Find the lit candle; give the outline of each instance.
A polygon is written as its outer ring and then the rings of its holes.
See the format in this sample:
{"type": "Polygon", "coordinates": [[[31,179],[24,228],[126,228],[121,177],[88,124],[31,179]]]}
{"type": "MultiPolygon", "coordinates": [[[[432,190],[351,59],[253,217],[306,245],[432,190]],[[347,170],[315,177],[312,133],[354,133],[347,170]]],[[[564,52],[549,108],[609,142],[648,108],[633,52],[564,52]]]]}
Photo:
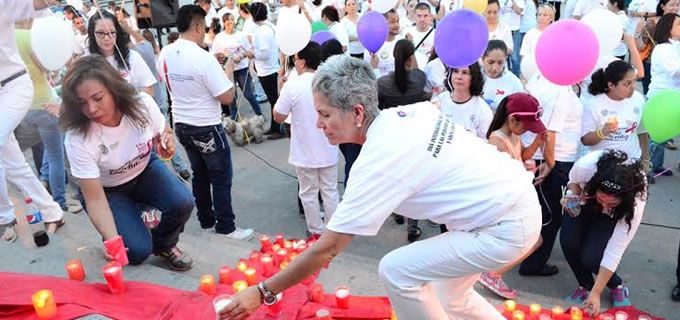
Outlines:
{"type": "Polygon", "coordinates": [[[80,260],[78,259],[74,259],[72,260],[71,260],[67,263],[66,268],[69,278],[73,280],[79,281],[83,281],[85,278],[85,272],[82,264],[80,260]]]}
{"type": "Polygon", "coordinates": [[[337,307],[343,309],[348,309],[349,307],[349,303],[350,293],[349,288],[345,286],[342,286],[337,288],[335,292],[336,302],[337,307]]]}
{"type": "Polygon", "coordinates": [[[281,246],[285,245],[284,244],[285,237],[281,234],[277,234],[275,237],[275,243],[281,246]]]}
{"type": "Polygon", "coordinates": [[[273,258],[269,255],[263,255],[260,259],[260,261],[263,267],[263,274],[266,278],[273,275],[274,265],[273,258]]]}
{"type": "Polygon", "coordinates": [[[583,313],[578,307],[572,306],[570,310],[570,312],[571,320],[582,320],[583,318],[583,313]]]}
{"type": "Polygon", "coordinates": [[[285,240],[283,246],[283,248],[289,251],[289,252],[293,251],[293,243],[291,241],[285,240]]]}
{"type": "Polygon", "coordinates": [[[279,265],[287,259],[288,255],[288,251],[285,249],[281,249],[277,251],[275,257],[275,265],[279,265]]]}
{"type": "Polygon", "coordinates": [[[214,295],[216,292],[216,287],[215,280],[213,275],[208,274],[200,277],[199,284],[199,290],[209,295],[214,295]]]}
{"type": "Polygon", "coordinates": [[[332,320],[331,314],[329,310],[325,309],[318,309],[316,313],[316,319],[319,320],[332,320]]]}
{"type": "Polygon", "coordinates": [[[564,309],[563,308],[559,306],[556,306],[552,308],[552,315],[555,316],[562,315],[564,313],[564,309]]]}
{"type": "Polygon", "coordinates": [[[266,252],[270,250],[272,246],[271,240],[269,236],[267,235],[262,235],[261,237],[260,235],[261,252],[266,252]]]}
{"type": "Polygon", "coordinates": [[[534,304],[530,304],[529,309],[530,307],[530,315],[537,315],[540,313],[541,309],[541,305],[536,303],[532,303],[534,304]]]}
{"type": "Polygon", "coordinates": [[[398,320],[396,314],[394,310],[393,309],[390,320],[398,320]]]}
{"type": "Polygon", "coordinates": [[[233,282],[232,277],[232,269],[226,266],[224,266],[219,269],[219,283],[221,284],[225,284],[229,285],[233,282]]]}
{"type": "Polygon", "coordinates": [[[36,312],[39,319],[50,319],[55,317],[57,313],[57,306],[55,301],[51,290],[44,289],[37,292],[32,295],[32,302],[36,312]]]}
{"type": "Polygon", "coordinates": [[[647,315],[639,315],[638,318],[638,320],[651,320],[651,317],[647,315]]]}
{"type": "Polygon", "coordinates": [[[322,285],[318,283],[315,283],[311,286],[310,291],[310,299],[312,302],[321,303],[324,301],[324,289],[322,285]]]}
{"type": "Polygon", "coordinates": [[[514,312],[516,309],[516,302],[513,300],[506,300],[504,303],[505,310],[509,312],[514,312]]]}
{"type": "Polygon", "coordinates": [[[246,264],[245,260],[241,260],[237,263],[236,268],[236,269],[240,271],[240,272],[244,272],[248,267],[247,262],[246,264]]]}
{"type": "Polygon", "coordinates": [[[272,245],[271,250],[271,251],[275,253],[282,248],[282,246],[276,243],[272,245]]]}
{"type": "Polygon", "coordinates": [[[628,315],[627,312],[623,311],[617,311],[615,314],[615,320],[626,320],[628,319],[628,315]]]}
{"type": "Polygon", "coordinates": [[[280,267],[279,265],[280,270],[283,270],[287,268],[288,267],[288,263],[287,261],[283,261],[282,263],[281,261],[280,267]]]}
{"type": "Polygon", "coordinates": [[[248,283],[246,281],[242,280],[237,280],[239,281],[235,281],[232,286],[235,292],[240,292],[244,290],[248,287],[248,283]]]}
{"type": "Polygon", "coordinates": [[[244,271],[243,272],[246,278],[248,285],[256,285],[257,283],[257,273],[256,269],[252,268],[249,268],[244,271]]]}
{"type": "Polygon", "coordinates": [[[515,320],[525,320],[525,313],[523,311],[519,310],[515,310],[512,314],[512,319],[515,320]]]}
{"type": "Polygon", "coordinates": [[[112,294],[120,294],[124,292],[125,288],[122,267],[120,263],[116,261],[112,261],[103,266],[102,270],[108,286],[112,294]]]}
{"type": "Polygon", "coordinates": [[[249,257],[249,261],[252,263],[257,263],[259,261],[261,254],[262,253],[256,252],[252,252],[249,257]]]}
{"type": "Polygon", "coordinates": [[[232,300],[231,299],[232,296],[228,294],[223,294],[218,296],[213,299],[213,304],[216,315],[217,314],[229,304],[230,304],[232,300]]]}

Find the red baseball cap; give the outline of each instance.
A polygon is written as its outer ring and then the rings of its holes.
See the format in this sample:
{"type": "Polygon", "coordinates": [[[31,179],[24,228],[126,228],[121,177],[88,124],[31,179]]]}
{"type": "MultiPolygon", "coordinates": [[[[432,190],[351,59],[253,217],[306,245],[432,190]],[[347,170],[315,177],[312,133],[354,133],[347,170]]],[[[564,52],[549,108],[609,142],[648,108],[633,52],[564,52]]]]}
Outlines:
{"type": "Polygon", "coordinates": [[[526,129],[531,132],[538,134],[545,132],[547,130],[541,120],[542,110],[536,98],[526,93],[515,93],[506,97],[506,107],[508,116],[513,116],[520,120],[526,129]]]}

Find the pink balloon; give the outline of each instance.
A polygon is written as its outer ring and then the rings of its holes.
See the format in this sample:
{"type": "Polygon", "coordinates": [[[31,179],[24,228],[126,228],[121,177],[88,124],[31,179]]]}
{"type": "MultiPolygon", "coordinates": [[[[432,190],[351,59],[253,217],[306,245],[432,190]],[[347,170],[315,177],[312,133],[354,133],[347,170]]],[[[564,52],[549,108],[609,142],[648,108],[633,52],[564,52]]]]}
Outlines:
{"type": "Polygon", "coordinates": [[[573,85],[583,80],[590,75],[597,62],[599,54],[599,43],[596,35],[589,26],[579,20],[567,19],[552,24],[541,34],[536,47],[536,61],[541,74],[554,84],[561,85],[573,85]]]}

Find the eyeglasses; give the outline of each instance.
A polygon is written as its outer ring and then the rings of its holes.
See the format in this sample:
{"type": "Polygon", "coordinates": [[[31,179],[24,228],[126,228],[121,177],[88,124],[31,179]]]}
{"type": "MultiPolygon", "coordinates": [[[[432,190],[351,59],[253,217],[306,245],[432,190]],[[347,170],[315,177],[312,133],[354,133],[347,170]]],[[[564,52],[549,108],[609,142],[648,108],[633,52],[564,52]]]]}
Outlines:
{"type": "Polygon", "coordinates": [[[109,32],[99,31],[95,31],[94,33],[96,37],[100,39],[109,38],[114,38],[117,36],[117,32],[109,32]]]}
{"type": "Polygon", "coordinates": [[[512,113],[508,116],[533,116],[536,121],[540,121],[543,111],[542,108],[539,107],[537,111],[535,112],[518,112],[512,113]]]}

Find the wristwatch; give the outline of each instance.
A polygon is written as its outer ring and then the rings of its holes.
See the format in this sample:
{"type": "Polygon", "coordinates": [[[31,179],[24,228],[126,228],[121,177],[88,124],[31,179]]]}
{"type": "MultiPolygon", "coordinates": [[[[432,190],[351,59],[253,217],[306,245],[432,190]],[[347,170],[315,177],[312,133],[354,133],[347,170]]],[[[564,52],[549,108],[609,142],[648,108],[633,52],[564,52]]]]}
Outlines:
{"type": "Polygon", "coordinates": [[[264,305],[269,306],[273,305],[278,302],[277,301],[277,295],[275,294],[271,291],[265,286],[264,281],[261,281],[257,286],[258,289],[260,293],[261,299],[261,301],[264,305]]]}

